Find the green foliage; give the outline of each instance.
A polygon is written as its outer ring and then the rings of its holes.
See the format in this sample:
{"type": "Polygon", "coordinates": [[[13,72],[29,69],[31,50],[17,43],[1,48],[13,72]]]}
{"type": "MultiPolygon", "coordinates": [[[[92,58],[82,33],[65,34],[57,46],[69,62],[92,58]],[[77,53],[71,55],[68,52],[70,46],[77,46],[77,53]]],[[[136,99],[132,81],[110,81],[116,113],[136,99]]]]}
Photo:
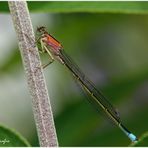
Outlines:
{"type": "Polygon", "coordinates": [[[9,2],[0,2],[0,11],[3,12],[9,12],[8,3],[9,2]]]}
{"type": "Polygon", "coordinates": [[[145,133],[139,138],[137,142],[133,143],[130,143],[132,144],[128,146],[133,146],[144,147],[148,145],[148,132],[147,132],[145,133]]]}
{"type": "Polygon", "coordinates": [[[3,147],[23,147],[30,146],[30,145],[24,137],[23,137],[15,131],[11,129],[5,127],[1,125],[0,126],[0,146],[3,147]]]}
{"type": "Polygon", "coordinates": [[[63,12],[67,13],[74,12],[84,12],[101,13],[131,13],[129,14],[137,13],[135,14],[144,13],[148,14],[148,3],[146,2],[47,2],[43,4],[42,2],[39,2],[33,5],[34,2],[30,2],[29,5],[29,7],[31,10],[41,12],[41,11],[48,12],[63,12]]]}
{"type": "MultiPolygon", "coordinates": [[[[81,12],[102,13],[119,13],[138,14],[148,14],[148,3],[146,2],[28,2],[29,8],[31,12],[54,12],[58,13],[65,12],[63,13],[77,12],[81,12]]],[[[0,11],[7,12],[8,12],[8,7],[6,2],[1,2],[0,9],[0,11]]]]}

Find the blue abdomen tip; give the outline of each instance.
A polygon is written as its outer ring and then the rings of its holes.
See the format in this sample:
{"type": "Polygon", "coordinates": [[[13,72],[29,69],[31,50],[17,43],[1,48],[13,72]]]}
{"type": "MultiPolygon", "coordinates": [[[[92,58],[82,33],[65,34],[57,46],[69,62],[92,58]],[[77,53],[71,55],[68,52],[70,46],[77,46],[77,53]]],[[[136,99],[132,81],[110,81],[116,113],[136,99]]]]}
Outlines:
{"type": "Polygon", "coordinates": [[[137,142],[138,140],[136,136],[133,134],[131,133],[128,135],[132,142],[137,142]]]}

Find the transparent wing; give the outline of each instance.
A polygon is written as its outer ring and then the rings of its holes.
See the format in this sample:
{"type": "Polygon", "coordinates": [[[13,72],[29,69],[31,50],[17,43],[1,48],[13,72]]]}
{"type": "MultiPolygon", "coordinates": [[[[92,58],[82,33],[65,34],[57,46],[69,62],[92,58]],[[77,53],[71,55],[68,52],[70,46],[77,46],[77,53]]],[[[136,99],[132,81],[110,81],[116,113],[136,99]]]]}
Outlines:
{"type": "Polygon", "coordinates": [[[67,67],[74,75],[80,82],[87,92],[92,96],[91,98],[93,102],[103,109],[108,113],[109,113],[109,116],[118,123],[120,123],[120,119],[119,114],[115,108],[113,106],[104,96],[100,91],[96,89],[94,85],[84,74],[79,68],[72,60],[64,51],[65,50],[61,50],[59,57],[60,55],[60,57],[64,62],[67,67]]]}

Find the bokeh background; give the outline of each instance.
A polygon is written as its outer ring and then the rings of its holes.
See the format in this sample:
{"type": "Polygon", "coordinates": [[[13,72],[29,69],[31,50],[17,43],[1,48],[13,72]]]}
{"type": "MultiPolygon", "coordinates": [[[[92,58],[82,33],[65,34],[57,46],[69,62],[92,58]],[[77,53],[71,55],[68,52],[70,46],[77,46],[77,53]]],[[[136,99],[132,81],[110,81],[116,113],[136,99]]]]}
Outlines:
{"type": "MultiPolygon", "coordinates": [[[[61,42],[65,50],[96,86],[120,112],[121,119],[126,127],[139,137],[148,130],[148,44],[148,14],[142,13],[124,13],[124,11],[114,12],[108,11],[97,13],[98,12],[76,11],[77,13],[66,12],[65,7],[65,13],[61,13],[63,10],[56,12],[48,12],[47,5],[51,5],[59,2],[30,2],[29,5],[32,22],[35,31],[38,26],[46,26],[49,32],[61,42]]],[[[125,136],[121,130],[105,117],[101,111],[97,112],[92,105],[87,102],[87,96],[83,91],[70,72],[61,64],[56,61],[46,68],[44,72],[46,78],[53,111],[57,134],[60,146],[128,146],[130,143],[129,139],[125,136]]],[[[0,101],[0,123],[16,130],[20,133],[30,142],[32,146],[38,146],[37,136],[31,104],[31,100],[27,86],[27,84],[15,33],[8,7],[6,2],[0,2],[2,10],[0,14],[0,101]]],[[[147,2],[137,5],[141,8],[148,10],[147,2]]],[[[47,56],[41,55],[43,63],[47,62],[47,56]]]]}

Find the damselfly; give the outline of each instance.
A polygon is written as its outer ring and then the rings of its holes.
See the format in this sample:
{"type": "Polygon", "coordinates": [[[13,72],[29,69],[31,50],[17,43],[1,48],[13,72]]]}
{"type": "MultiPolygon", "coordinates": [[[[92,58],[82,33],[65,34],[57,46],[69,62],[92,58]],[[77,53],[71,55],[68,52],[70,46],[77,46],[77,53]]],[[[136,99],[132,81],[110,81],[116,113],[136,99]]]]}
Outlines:
{"type": "Polygon", "coordinates": [[[51,58],[51,60],[48,64],[43,67],[45,67],[51,63],[55,59],[57,60],[68,68],[77,79],[84,88],[90,95],[93,102],[102,108],[104,111],[113,121],[128,137],[132,142],[136,142],[137,141],[137,137],[126,128],[122,123],[118,113],[111,103],[106,99],[100,91],[96,89],[94,85],[84,74],[79,68],[64,51],[63,47],[59,41],[58,41],[47,32],[45,27],[40,27],[36,30],[40,33],[40,35],[37,41],[41,46],[42,53],[43,52],[47,52],[51,58]]]}

